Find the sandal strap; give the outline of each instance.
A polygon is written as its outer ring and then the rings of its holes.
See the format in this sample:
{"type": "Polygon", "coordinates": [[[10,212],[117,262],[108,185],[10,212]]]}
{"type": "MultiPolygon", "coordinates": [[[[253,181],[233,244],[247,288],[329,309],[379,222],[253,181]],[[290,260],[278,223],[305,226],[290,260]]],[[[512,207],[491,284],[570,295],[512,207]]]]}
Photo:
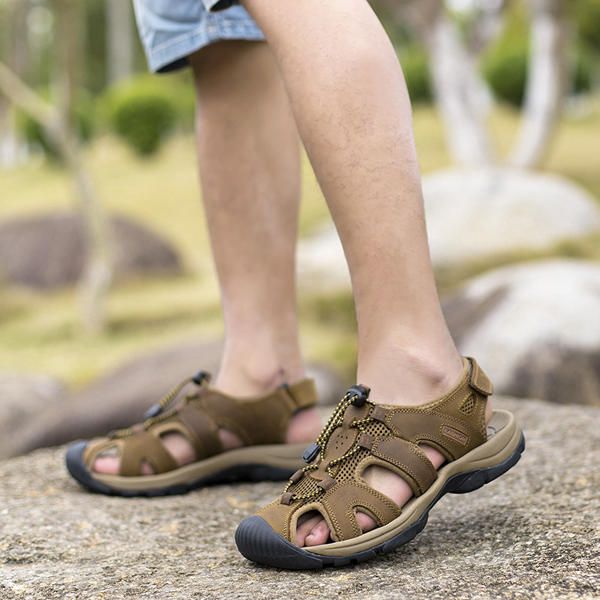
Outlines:
{"type": "Polygon", "coordinates": [[[155,474],[167,472],[177,468],[177,464],[175,460],[165,448],[160,438],[147,431],[141,431],[126,439],[121,445],[120,476],[138,476],[142,475],[142,465],[145,461],[152,467],[155,474]]]}
{"type": "Polygon", "coordinates": [[[196,453],[196,460],[201,460],[217,454],[223,451],[223,447],[218,432],[218,427],[212,418],[203,410],[192,403],[185,405],[176,415],[186,429],[185,434],[196,453]]]}
{"type": "Polygon", "coordinates": [[[383,463],[384,469],[392,466],[394,471],[407,482],[415,496],[419,496],[427,490],[437,478],[437,471],[425,454],[416,444],[393,436],[378,437],[374,438],[368,434],[362,433],[357,442],[361,447],[369,449],[371,455],[380,460],[376,461],[366,459],[365,467],[374,464],[383,463]]]}
{"type": "Polygon", "coordinates": [[[258,398],[238,399],[217,392],[213,390],[209,390],[200,398],[201,406],[212,419],[218,427],[231,431],[241,439],[244,445],[284,444],[289,421],[296,412],[315,406],[316,402],[316,389],[312,380],[304,380],[296,384],[280,386],[268,395],[258,398]]]}
{"type": "Polygon", "coordinates": [[[397,505],[383,494],[363,483],[356,481],[348,481],[335,484],[327,491],[319,503],[326,514],[328,522],[332,528],[331,536],[336,542],[354,538],[363,533],[357,522],[356,510],[366,512],[374,518],[378,526],[386,524],[398,517],[401,512],[397,505]]]}

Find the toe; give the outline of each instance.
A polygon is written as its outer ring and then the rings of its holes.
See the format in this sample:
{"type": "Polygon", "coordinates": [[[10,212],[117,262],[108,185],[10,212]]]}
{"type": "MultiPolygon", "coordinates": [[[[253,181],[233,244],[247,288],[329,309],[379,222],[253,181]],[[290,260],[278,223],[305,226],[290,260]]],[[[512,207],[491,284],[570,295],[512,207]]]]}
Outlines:
{"type": "Polygon", "coordinates": [[[94,472],[106,474],[113,475],[118,474],[119,470],[119,458],[112,456],[107,456],[105,457],[99,457],[95,460],[93,468],[94,472]]]}
{"type": "Polygon", "coordinates": [[[361,512],[357,512],[356,517],[358,526],[362,531],[364,533],[376,528],[377,524],[373,518],[366,514],[361,512]]]}
{"type": "Polygon", "coordinates": [[[305,541],[307,536],[312,530],[322,519],[321,515],[315,514],[311,516],[309,512],[309,514],[304,515],[298,520],[298,524],[296,528],[296,533],[295,542],[297,546],[302,547],[305,545],[305,541]]]}
{"type": "Polygon", "coordinates": [[[327,524],[324,520],[320,520],[312,529],[305,539],[305,543],[304,545],[308,547],[313,546],[324,544],[328,541],[330,532],[327,524]]]}

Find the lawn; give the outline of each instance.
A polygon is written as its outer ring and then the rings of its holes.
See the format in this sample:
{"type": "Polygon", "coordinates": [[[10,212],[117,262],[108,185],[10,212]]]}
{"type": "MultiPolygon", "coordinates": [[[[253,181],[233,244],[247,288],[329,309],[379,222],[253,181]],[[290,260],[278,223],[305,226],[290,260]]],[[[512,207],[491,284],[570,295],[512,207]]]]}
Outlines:
{"type": "MultiPolygon", "coordinates": [[[[121,144],[110,138],[99,139],[86,152],[86,159],[101,197],[109,211],[130,216],[160,233],[179,250],[185,266],[185,276],[165,279],[144,279],[120,283],[113,288],[109,302],[109,326],[103,335],[87,338],[80,327],[77,292],[73,288],[40,296],[24,289],[0,288],[0,371],[44,372],[60,378],[74,386],[79,386],[127,358],[167,344],[192,338],[212,338],[222,333],[218,294],[211,263],[196,176],[192,136],[180,136],[171,140],[156,157],[146,160],[137,159],[121,144]]],[[[313,298],[305,291],[301,295],[303,344],[308,358],[332,362],[350,379],[352,375],[354,352],[352,306],[347,295],[339,294],[329,298],[313,298]]],[[[0,172],[0,219],[69,208],[75,205],[69,181],[59,169],[36,160],[13,171],[0,172]]],[[[600,171],[597,156],[597,140],[600,129],[600,110],[597,106],[584,116],[565,118],[544,167],[573,178],[600,199],[600,171]]],[[[439,120],[431,109],[418,107],[415,111],[416,137],[424,173],[449,164],[439,120]]],[[[303,161],[304,189],[300,234],[305,235],[329,215],[309,165],[303,161]]],[[[493,116],[492,125],[502,151],[506,150],[517,127],[515,114],[499,110],[493,116]]],[[[597,240],[587,240],[579,245],[557,248],[554,253],[599,255],[597,240]]],[[[445,276],[444,286],[467,274],[445,276]]]]}

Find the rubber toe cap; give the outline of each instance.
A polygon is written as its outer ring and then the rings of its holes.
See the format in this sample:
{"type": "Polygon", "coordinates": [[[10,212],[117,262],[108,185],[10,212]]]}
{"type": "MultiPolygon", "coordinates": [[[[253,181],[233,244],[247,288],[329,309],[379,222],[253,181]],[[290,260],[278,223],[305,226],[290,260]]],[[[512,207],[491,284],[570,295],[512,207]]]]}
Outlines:
{"type": "Polygon", "coordinates": [[[70,475],[80,484],[89,490],[101,493],[110,494],[111,490],[106,486],[95,480],[87,468],[84,461],[83,456],[88,443],[86,440],[73,442],[68,448],[66,453],[65,460],[66,467],[70,475]]]}
{"type": "Polygon", "coordinates": [[[267,522],[261,516],[253,516],[242,520],[235,533],[235,541],[239,551],[245,557],[253,562],[278,568],[299,570],[310,569],[321,569],[324,565],[323,560],[318,556],[307,552],[291,543],[275,532],[267,522]]]}

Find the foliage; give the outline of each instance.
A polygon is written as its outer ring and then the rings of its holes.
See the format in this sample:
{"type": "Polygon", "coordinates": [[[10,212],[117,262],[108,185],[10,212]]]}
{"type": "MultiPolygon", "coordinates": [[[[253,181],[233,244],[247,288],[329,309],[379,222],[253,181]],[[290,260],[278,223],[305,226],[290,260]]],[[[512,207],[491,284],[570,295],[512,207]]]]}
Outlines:
{"type": "Polygon", "coordinates": [[[597,53],[600,52],[600,0],[575,0],[571,8],[574,12],[574,16],[576,24],[578,36],[582,43],[589,49],[597,53]]]}
{"type": "Polygon", "coordinates": [[[140,156],[148,156],[157,152],[162,142],[168,134],[172,132],[176,126],[178,106],[172,95],[165,87],[155,80],[143,76],[129,81],[116,87],[110,91],[106,99],[105,112],[110,129],[120,137],[140,156]]]}
{"type": "MultiPolygon", "coordinates": [[[[56,162],[60,162],[60,155],[53,141],[48,137],[47,133],[42,126],[28,115],[18,110],[17,115],[17,127],[23,138],[29,146],[36,148],[42,151],[46,157],[56,162]]],[[[80,142],[87,143],[92,139],[96,129],[96,115],[94,103],[88,95],[80,94],[74,113],[76,131],[78,135],[80,142]]],[[[42,92],[42,96],[47,99],[50,98],[48,92],[42,92]]]]}
{"type": "Polygon", "coordinates": [[[425,51],[416,45],[412,45],[405,48],[400,51],[400,58],[411,100],[414,104],[421,103],[429,103],[433,100],[433,95],[428,62],[428,57],[425,51]]]}
{"type": "MultiPolygon", "coordinates": [[[[516,107],[520,107],[524,100],[528,74],[529,48],[528,42],[524,37],[519,40],[513,40],[509,43],[500,44],[487,53],[482,64],[483,73],[494,93],[499,100],[516,107]]],[[[571,52],[571,91],[577,93],[589,91],[591,87],[592,77],[592,62],[587,54],[581,47],[571,52]]]]}
{"type": "Polygon", "coordinates": [[[523,39],[516,43],[499,45],[486,55],[482,64],[482,69],[485,77],[497,98],[511,105],[518,107],[522,104],[525,94],[528,66],[528,54],[529,50],[527,40],[523,39]]]}

